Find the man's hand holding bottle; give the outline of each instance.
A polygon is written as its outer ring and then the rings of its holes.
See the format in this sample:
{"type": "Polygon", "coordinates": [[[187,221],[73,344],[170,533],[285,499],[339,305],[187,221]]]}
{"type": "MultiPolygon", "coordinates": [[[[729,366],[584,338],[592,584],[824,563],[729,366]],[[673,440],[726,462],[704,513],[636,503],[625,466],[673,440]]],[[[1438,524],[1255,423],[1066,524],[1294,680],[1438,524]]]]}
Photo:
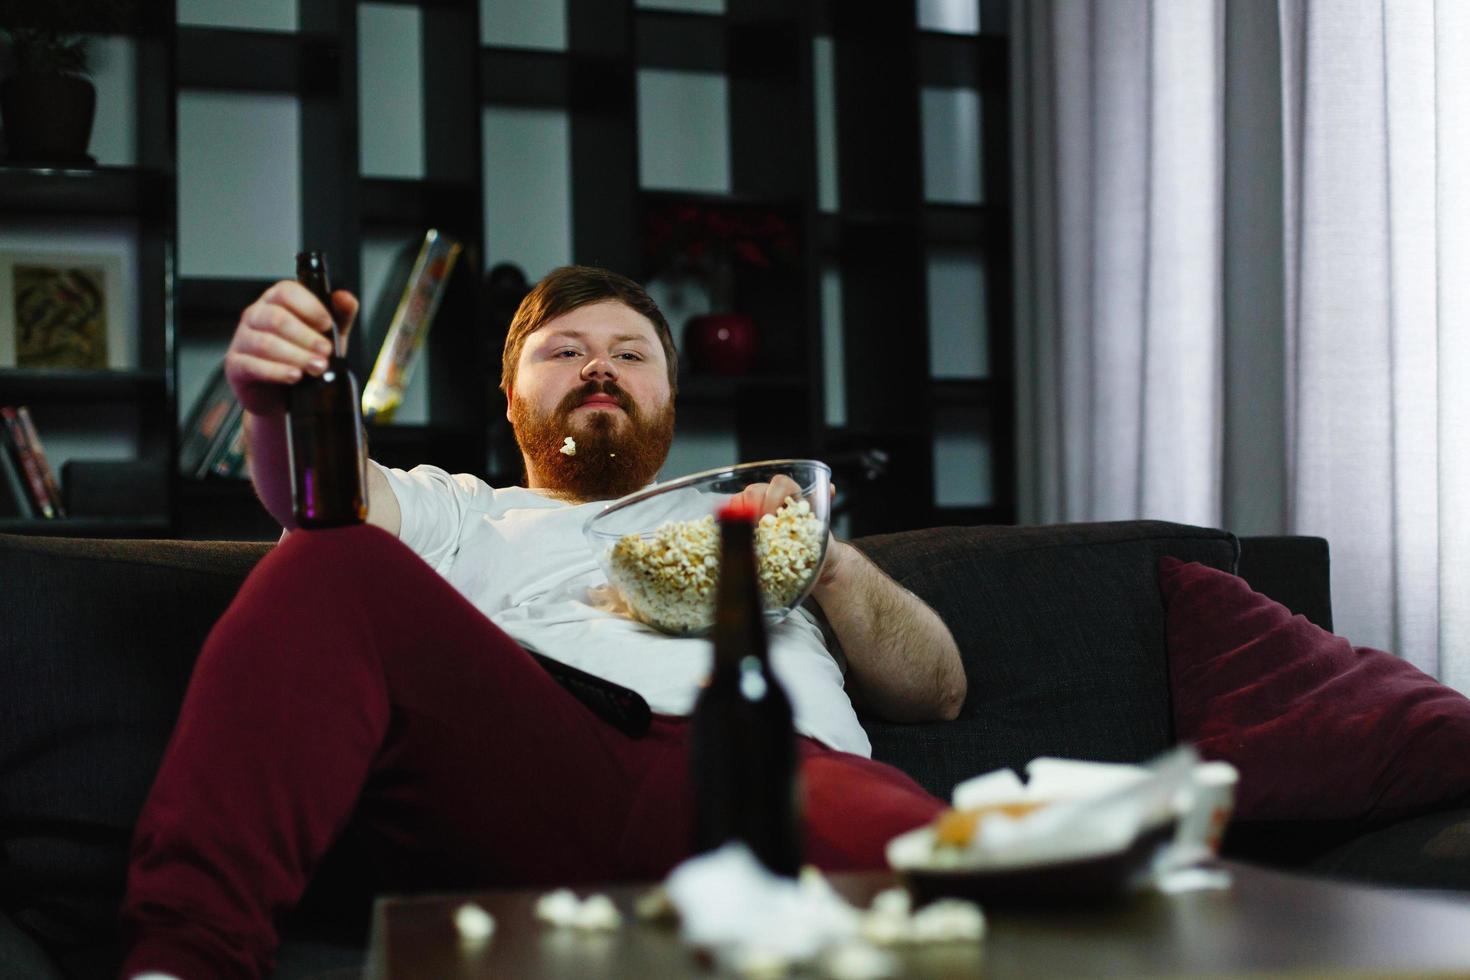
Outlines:
{"type": "Polygon", "coordinates": [[[296,254],[297,279],[276,282],[242,313],[224,361],[225,376],[245,412],[243,421],[250,478],[263,505],[287,529],[337,527],[368,521],[397,535],[399,514],[384,477],[368,464],[357,383],[345,358],[347,335],[360,307],[351,292],[331,289],[325,254],[311,250],[296,254]],[[370,495],[383,502],[370,508],[370,495]]]}
{"type": "MultiPolygon", "coordinates": [[[[259,416],[278,417],[286,413],[288,389],[306,374],[321,376],[332,353],[330,317],[326,309],[308,288],[295,281],[283,280],[272,285],[258,300],[243,311],[225,358],[225,375],[245,411],[259,416]]],[[[347,290],[335,290],[331,296],[344,344],[359,308],[358,300],[347,290]]]]}

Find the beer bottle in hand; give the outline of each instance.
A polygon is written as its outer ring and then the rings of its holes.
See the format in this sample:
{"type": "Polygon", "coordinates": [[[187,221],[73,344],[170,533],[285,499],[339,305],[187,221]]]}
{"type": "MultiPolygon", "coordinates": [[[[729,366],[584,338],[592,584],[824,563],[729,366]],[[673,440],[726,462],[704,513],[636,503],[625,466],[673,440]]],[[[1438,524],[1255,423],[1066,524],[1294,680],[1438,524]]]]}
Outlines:
{"type": "Polygon", "coordinates": [[[720,512],[721,550],[713,640],[714,668],[697,700],[691,720],[691,759],[695,804],[695,851],[709,851],[732,839],[743,841],[772,872],[794,878],[801,862],[797,756],[791,704],[770,666],[754,553],[755,512],[737,503],[720,512]]]}
{"type": "Polygon", "coordinates": [[[362,523],[367,517],[366,462],[358,384],[348,365],[335,310],[332,305],[325,253],[313,251],[297,253],[297,279],[323,303],[332,319],[331,336],[333,352],[328,359],[326,371],[319,376],[306,374],[290,388],[288,438],[296,523],[302,528],[322,528],[362,523]]]}

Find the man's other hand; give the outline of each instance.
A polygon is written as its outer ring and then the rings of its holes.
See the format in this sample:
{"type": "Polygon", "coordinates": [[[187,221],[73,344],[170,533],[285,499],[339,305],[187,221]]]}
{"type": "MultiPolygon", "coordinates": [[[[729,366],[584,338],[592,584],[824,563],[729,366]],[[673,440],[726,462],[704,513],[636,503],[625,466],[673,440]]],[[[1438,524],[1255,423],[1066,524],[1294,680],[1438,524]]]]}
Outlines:
{"type": "MultiPolygon", "coordinates": [[[[797,500],[805,500],[798,484],[787,475],[778,475],[768,483],[757,483],[749,485],[731,501],[753,509],[758,518],[767,514],[774,514],[790,498],[797,500]]],[[[828,547],[824,564],[819,574],[819,585],[831,580],[836,569],[839,547],[845,545],[828,530],[828,547]]],[[[829,488],[829,503],[835,496],[837,487],[833,483],[829,488]]]]}
{"type": "MultiPolygon", "coordinates": [[[[299,381],[305,373],[321,375],[332,352],[330,336],[331,320],[327,310],[308,289],[295,281],[283,280],[272,285],[257,301],[243,311],[225,358],[225,375],[245,411],[270,418],[285,414],[287,404],[287,387],[299,381]]],[[[331,294],[344,342],[360,306],[356,298],[344,289],[331,294]]]]}
{"type": "Polygon", "coordinates": [[[785,502],[789,496],[798,500],[802,499],[800,487],[794,480],[785,475],[778,475],[767,483],[755,483],[749,485],[730,502],[734,504],[741,504],[753,510],[757,518],[769,514],[774,514],[785,502]]]}

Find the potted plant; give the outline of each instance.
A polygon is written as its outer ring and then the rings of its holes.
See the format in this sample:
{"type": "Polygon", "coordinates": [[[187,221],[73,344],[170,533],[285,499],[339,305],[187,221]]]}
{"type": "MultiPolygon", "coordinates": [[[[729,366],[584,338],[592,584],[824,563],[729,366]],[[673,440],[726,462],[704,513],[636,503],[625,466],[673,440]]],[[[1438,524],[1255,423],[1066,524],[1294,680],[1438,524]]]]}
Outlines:
{"type": "Polygon", "coordinates": [[[3,4],[3,32],[8,43],[11,69],[0,86],[0,117],[4,126],[7,163],[41,165],[91,165],[95,162],[87,153],[96,106],[96,91],[90,79],[86,33],[112,32],[122,28],[129,8],[123,0],[52,0],[48,3],[3,4]]]}
{"type": "Polygon", "coordinates": [[[645,217],[645,247],[655,274],[702,281],[709,295],[710,313],[689,318],[685,327],[683,345],[695,373],[737,376],[746,374],[754,366],[759,337],[753,319],[738,309],[734,289],[737,267],[769,268],[794,261],[798,249],[794,223],[773,209],[736,203],[727,204],[692,201],[652,208],[645,217]]]}

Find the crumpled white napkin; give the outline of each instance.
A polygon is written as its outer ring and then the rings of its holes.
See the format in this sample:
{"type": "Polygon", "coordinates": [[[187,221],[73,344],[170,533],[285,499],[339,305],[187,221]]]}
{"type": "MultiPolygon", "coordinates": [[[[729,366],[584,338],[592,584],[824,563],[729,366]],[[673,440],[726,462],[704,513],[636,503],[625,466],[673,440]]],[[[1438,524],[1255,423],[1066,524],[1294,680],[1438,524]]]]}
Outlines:
{"type": "Polygon", "coordinates": [[[730,842],[717,849],[684,861],[670,873],[663,886],[680,915],[682,938],[693,945],[711,948],[756,947],[794,962],[810,959],[827,947],[855,939],[859,934],[860,916],[820,875],[803,875],[795,881],[774,875],[757,861],[744,843],[730,842]]]}
{"type": "Polygon", "coordinates": [[[791,966],[819,961],[824,975],[842,980],[876,980],[898,974],[898,961],[878,946],[981,940],[985,930],[984,916],[973,903],[954,900],[936,902],[914,912],[903,889],[891,889],[876,896],[870,910],[857,909],[840,896],[816,868],[805,868],[797,880],[776,876],[759,863],[743,843],[734,842],[690,859],[673,869],[663,889],[680,916],[682,938],[691,945],[711,950],[722,965],[750,976],[782,976],[791,966]]]}

